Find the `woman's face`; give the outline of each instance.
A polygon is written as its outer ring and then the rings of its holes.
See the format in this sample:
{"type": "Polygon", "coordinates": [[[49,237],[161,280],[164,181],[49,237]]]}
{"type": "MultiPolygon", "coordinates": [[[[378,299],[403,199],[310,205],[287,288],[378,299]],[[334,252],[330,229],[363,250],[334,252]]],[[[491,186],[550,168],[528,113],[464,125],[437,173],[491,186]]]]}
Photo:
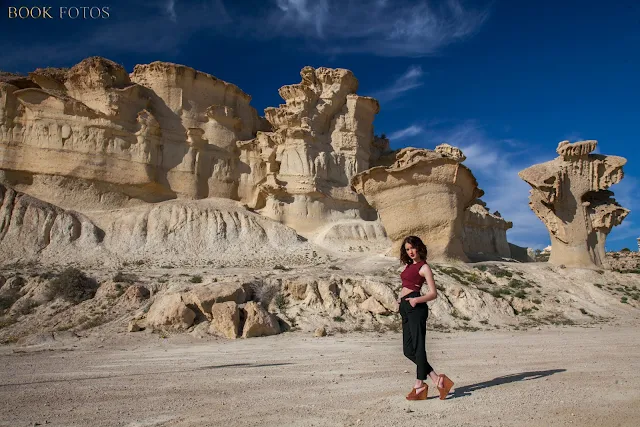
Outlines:
{"type": "Polygon", "coordinates": [[[417,249],[413,247],[410,243],[406,243],[405,246],[405,250],[407,254],[413,261],[418,261],[419,257],[417,249]]]}

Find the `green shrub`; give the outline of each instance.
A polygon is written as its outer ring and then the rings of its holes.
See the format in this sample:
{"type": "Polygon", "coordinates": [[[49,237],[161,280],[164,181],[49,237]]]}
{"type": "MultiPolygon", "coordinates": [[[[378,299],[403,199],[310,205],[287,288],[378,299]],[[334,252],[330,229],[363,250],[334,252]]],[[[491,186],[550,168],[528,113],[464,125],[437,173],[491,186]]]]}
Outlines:
{"type": "Polygon", "coordinates": [[[284,294],[280,292],[278,293],[277,293],[274,299],[274,302],[277,308],[281,311],[285,311],[288,306],[288,300],[284,294]]]}
{"type": "Polygon", "coordinates": [[[332,318],[334,319],[333,320],[337,322],[343,322],[346,320],[340,316],[336,316],[332,318]]]}
{"type": "Polygon", "coordinates": [[[497,266],[492,266],[488,269],[490,273],[497,277],[509,277],[509,278],[513,276],[513,273],[507,270],[501,268],[497,266]]]}
{"type": "Polygon", "coordinates": [[[519,289],[524,289],[533,287],[531,284],[515,278],[509,281],[509,287],[519,289]]]}
{"type": "Polygon", "coordinates": [[[12,294],[14,295],[10,295],[0,296],[0,311],[3,310],[9,309],[17,300],[20,296],[17,294],[12,294]]]}
{"type": "Polygon", "coordinates": [[[64,270],[54,279],[49,283],[47,291],[48,297],[52,299],[59,297],[76,304],[94,297],[98,287],[98,284],[96,280],[87,276],[82,271],[71,267],[64,270]]]}
{"type": "Polygon", "coordinates": [[[117,283],[126,283],[133,284],[137,282],[138,281],[138,277],[136,275],[127,273],[123,273],[119,270],[113,278],[113,281],[117,283]]]}
{"type": "Polygon", "coordinates": [[[466,277],[469,282],[477,284],[478,283],[481,281],[480,276],[474,273],[471,273],[466,276],[466,277]]]}
{"type": "Polygon", "coordinates": [[[195,275],[191,277],[189,281],[192,283],[202,283],[202,277],[199,275],[195,275]]]}

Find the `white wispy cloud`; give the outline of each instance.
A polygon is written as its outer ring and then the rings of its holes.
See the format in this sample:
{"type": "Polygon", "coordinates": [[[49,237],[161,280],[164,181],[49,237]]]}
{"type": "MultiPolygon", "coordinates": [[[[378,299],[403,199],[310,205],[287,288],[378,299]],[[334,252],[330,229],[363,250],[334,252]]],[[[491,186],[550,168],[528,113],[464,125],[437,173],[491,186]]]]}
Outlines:
{"type": "Polygon", "coordinates": [[[324,37],[324,29],[328,19],[330,19],[329,12],[329,5],[328,0],[277,0],[277,7],[282,14],[280,23],[285,23],[294,27],[302,26],[307,27],[311,26],[318,37],[324,37]]]}
{"type": "Polygon", "coordinates": [[[119,9],[118,19],[106,20],[80,34],[75,34],[54,43],[50,39],[15,48],[15,43],[6,39],[0,42],[0,49],[3,53],[0,63],[1,69],[10,70],[34,66],[69,66],[71,62],[95,55],[106,56],[125,53],[171,55],[177,53],[196,32],[212,38],[216,35],[261,41],[277,39],[295,39],[300,49],[311,50],[334,57],[346,53],[355,53],[399,57],[420,57],[435,54],[446,45],[466,39],[477,32],[489,16],[489,8],[477,9],[467,8],[458,0],[446,0],[436,8],[425,0],[416,3],[405,0],[388,1],[348,0],[276,0],[250,8],[228,0],[195,0],[185,4],[171,0],[153,1],[147,0],[134,4],[114,1],[111,7],[119,9]]]}
{"type": "Polygon", "coordinates": [[[526,144],[512,139],[496,139],[489,136],[482,126],[473,120],[454,125],[445,127],[442,123],[424,130],[425,140],[425,148],[432,148],[445,142],[462,150],[466,158],[463,164],[470,168],[485,194],[481,199],[487,203],[487,207],[492,213],[497,211],[508,221],[513,222],[513,227],[507,233],[508,241],[520,246],[542,249],[551,242],[545,226],[528,207],[530,186],[518,176],[518,172],[532,165],[550,160],[557,155],[553,152],[541,156],[532,148],[528,148],[526,144]]]}
{"type": "Polygon", "coordinates": [[[364,0],[322,0],[318,1],[296,0],[277,0],[278,10],[271,12],[266,20],[270,25],[260,27],[262,36],[275,30],[278,36],[314,39],[314,46],[333,53],[370,53],[383,56],[398,56],[419,57],[433,54],[442,47],[454,42],[462,40],[476,33],[489,16],[488,8],[478,10],[464,7],[459,0],[448,0],[441,3],[438,8],[433,8],[428,1],[412,2],[397,0],[393,2],[383,1],[372,2],[364,0]],[[319,46],[317,41],[328,41],[327,45],[319,46]]]}
{"type": "Polygon", "coordinates": [[[387,87],[370,95],[381,102],[388,102],[401,96],[414,89],[423,85],[422,76],[423,78],[424,73],[421,66],[412,65],[400,76],[387,87]]]}
{"type": "Polygon", "coordinates": [[[175,0],[167,0],[165,6],[165,10],[170,19],[175,22],[177,21],[177,16],[175,10],[175,0]]]}
{"type": "Polygon", "coordinates": [[[422,126],[412,125],[408,127],[391,133],[388,137],[390,141],[396,141],[404,139],[415,136],[423,132],[422,126]]]}

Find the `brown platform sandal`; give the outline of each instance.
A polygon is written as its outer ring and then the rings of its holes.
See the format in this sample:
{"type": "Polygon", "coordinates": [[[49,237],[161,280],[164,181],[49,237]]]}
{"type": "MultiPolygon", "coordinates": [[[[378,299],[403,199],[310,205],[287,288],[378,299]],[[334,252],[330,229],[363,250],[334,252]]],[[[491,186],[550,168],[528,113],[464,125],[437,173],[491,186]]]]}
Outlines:
{"type": "Polygon", "coordinates": [[[438,386],[437,388],[438,388],[440,395],[440,400],[445,400],[446,397],[453,386],[454,385],[453,381],[449,379],[446,375],[440,373],[439,377],[443,379],[442,380],[443,387],[438,386]]]}
{"type": "Polygon", "coordinates": [[[424,389],[420,393],[416,393],[416,389],[414,388],[413,387],[411,391],[406,397],[407,400],[426,400],[427,398],[428,390],[428,386],[426,383],[423,385],[424,389]]]}

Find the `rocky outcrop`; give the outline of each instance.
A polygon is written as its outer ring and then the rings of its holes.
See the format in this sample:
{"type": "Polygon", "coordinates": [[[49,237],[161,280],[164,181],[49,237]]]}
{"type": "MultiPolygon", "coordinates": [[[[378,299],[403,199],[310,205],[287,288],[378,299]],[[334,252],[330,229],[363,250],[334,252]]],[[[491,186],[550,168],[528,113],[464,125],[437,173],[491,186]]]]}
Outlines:
{"type": "Polygon", "coordinates": [[[68,70],[37,70],[30,74],[33,85],[26,86],[15,79],[0,80],[0,167],[14,177],[55,176],[93,183],[103,205],[114,198],[113,193],[150,202],[179,197],[186,198],[222,197],[236,199],[238,177],[236,140],[251,138],[259,130],[268,129],[268,125],[249,104],[250,97],[235,86],[185,66],[159,62],[136,66],[131,76],[119,65],[103,58],[94,57],[86,59],[68,70]]]}
{"type": "Polygon", "coordinates": [[[620,224],[629,212],[613,199],[613,193],[607,190],[610,186],[619,182],[624,177],[622,168],[626,161],[623,157],[592,154],[597,145],[597,141],[582,141],[574,143],[561,141],[556,151],[559,155],[555,160],[532,166],[519,172],[519,176],[533,187],[530,193],[530,207],[543,222],[549,231],[552,247],[549,262],[560,265],[580,267],[606,267],[605,250],[605,239],[613,227],[620,224]]]}
{"type": "Polygon", "coordinates": [[[197,287],[188,294],[183,297],[189,303],[194,304],[213,324],[212,315],[212,309],[216,303],[232,302],[235,304],[243,304],[248,298],[248,285],[243,285],[236,283],[218,283],[211,285],[197,287]]]}
{"type": "MultiPolygon", "coordinates": [[[[247,210],[238,202],[226,199],[209,198],[204,200],[170,201],[124,209],[89,212],[90,217],[72,211],[68,211],[0,185],[0,261],[6,262],[35,260],[47,264],[70,260],[86,263],[117,263],[121,260],[153,260],[157,262],[208,262],[235,263],[242,259],[244,265],[278,262],[297,262],[306,260],[313,251],[291,228],[247,210]]],[[[210,297],[219,301],[239,298],[243,300],[249,291],[242,288],[227,289],[221,284],[206,295],[194,295],[194,304],[207,305],[210,297]]]]}
{"type": "Polygon", "coordinates": [[[119,212],[110,211],[93,213],[92,218],[105,232],[104,246],[117,257],[124,253],[128,257],[136,259],[161,259],[171,261],[192,261],[201,262],[209,260],[232,263],[241,262],[245,265],[250,265],[256,262],[268,262],[285,259],[292,261],[297,258],[303,258],[311,252],[309,245],[301,241],[294,230],[268,218],[263,217],[247,210],[238,202],[226,199],[209,198],[204,200],[180,201],[169,201],[126,209],[119,212]]]}
{"type": "Polygon", "coordinates": [[[393,242],[392,254],[397,254],[403,238],[409,235],[419,235],[427,245],[429,250],[429,259],[455,259],[467,261],[463,242],[465,211],[473,201],[483,194],[470,170],[460,162],[465,159],[459,149],[445,145],[432,150],[409,148],[402,149],[396,155],[395,163],[389,167],[377,166],[355,175],[352,180],[352,185],[355,191],[365,196],[367,200],[378,212],[389,237],[393,242]]]}
{"type": "Polygon", "coordinates": [[[266,336],[279,334],[281,331],[277,318],[272,314],[268,312],[259,304],[253,301],[251,301],[245,304],[244,311],[246,316],[242,334],[243,338],[266,336]]]}
{"type": "Polygon", "coordinates": [[[486,207],[486,203],[478,199],[473,202],[464,212],[464,229],[463,241],[465,253],[470,256],[495,256],[507,258],[511,257],[511,253],[506,234],[507,230],[513,227],[512,222],[507,221],[497,212],[491,214],[486,207]]]}
{"type": "Polygon", "coordinates": [[[16,257],[25,258],[54,254],[62,257],[71,256],[77,259],[82,252],[93,249],[103,241],[104,232],[83,215],[72,211],[67,211],[6,187],[0,184],[0,254],[0,261],[6,261],[16,257]]]}
{"type": "Polygon", "coordinates": [[[239,334],[240,322],[240,311],[237,304],[233,301],[228,301],[213,305],[210,312],[211,314],[211,321],[208,332],[213,335],[221,336],[226,338],[233,339],[237,338],[239,334]]]}
{"type": "Polygon", "coordinates": [[[305,258],[321,246],[335,251],[384,252],[406,234],[419,234],[427,240],[432,256],[466,260],[464,253],[489,252],[505,256],[507,223],[477,206],[464,211],[482,193],[470,171],[462,163],[466,158],[458,148],[442,143],[435,151],[407,149],[391,153],[387,137],[373,135],[373,120],[380,107],[375,99],[357,95],[358,81],[350,70],[303,67],[299,84],[283,86],[279,92],[285,103],[265,110],[266,118],[259,117],[250,104],[251,97],[234,85],[188,67],[165,62],[137,65],[130,75],[121,65],[100,57],[89,57],[69,69],[40,68],[25,77],[0,73],[0,183],[32,198],[23,200],[35,208],[3,210],[6,221],[0,240],[10,258],[89,260],[225,261],[291,259],[299,253],[305,258]],[[27,233],[36,243],[26,252],[15,242],[19,233],[27,233]],[[9,219],[24,212],[31,216],[28,222],[9,219]],[[58,228],[67,227],[65,238],[58,228]]]}
{"type": "MultiPolygon", "coordinates": [[[[290,226],[306,236],[335,221],[356,220],[375,221],[378,217],[365,200],[349,188],[352,176],[369,168],[372,160],[385,152],[384,139],[374,139],[372,123],[380,107],[375,99],[356,95],[358,81],[349,70],[305,67],[301,70],[302,83],[282,87],[279,92],[286,103],[276,108],[266,108],[265,113],[274,130],[270,132],[258,132],[256,138],[238,143],[241,163],[245,167],[240,176],[239,199],[264,215],[290,226]]],[[[363,226],[356,232],[366,240],[376,240],[382,230],[363,226]]],[[[342,227],[328,233],[341,234],[342,227]]]]}
{"type": "Polygon", "coordinates": [[[188,308],[181,295],[177,293],[163,295],[156,299],[151,306],[146,317],[146,326],[156,329],[163,329],[184,330],[192,325],[196,317],[196,313],[192,310],[188,308]]]}

